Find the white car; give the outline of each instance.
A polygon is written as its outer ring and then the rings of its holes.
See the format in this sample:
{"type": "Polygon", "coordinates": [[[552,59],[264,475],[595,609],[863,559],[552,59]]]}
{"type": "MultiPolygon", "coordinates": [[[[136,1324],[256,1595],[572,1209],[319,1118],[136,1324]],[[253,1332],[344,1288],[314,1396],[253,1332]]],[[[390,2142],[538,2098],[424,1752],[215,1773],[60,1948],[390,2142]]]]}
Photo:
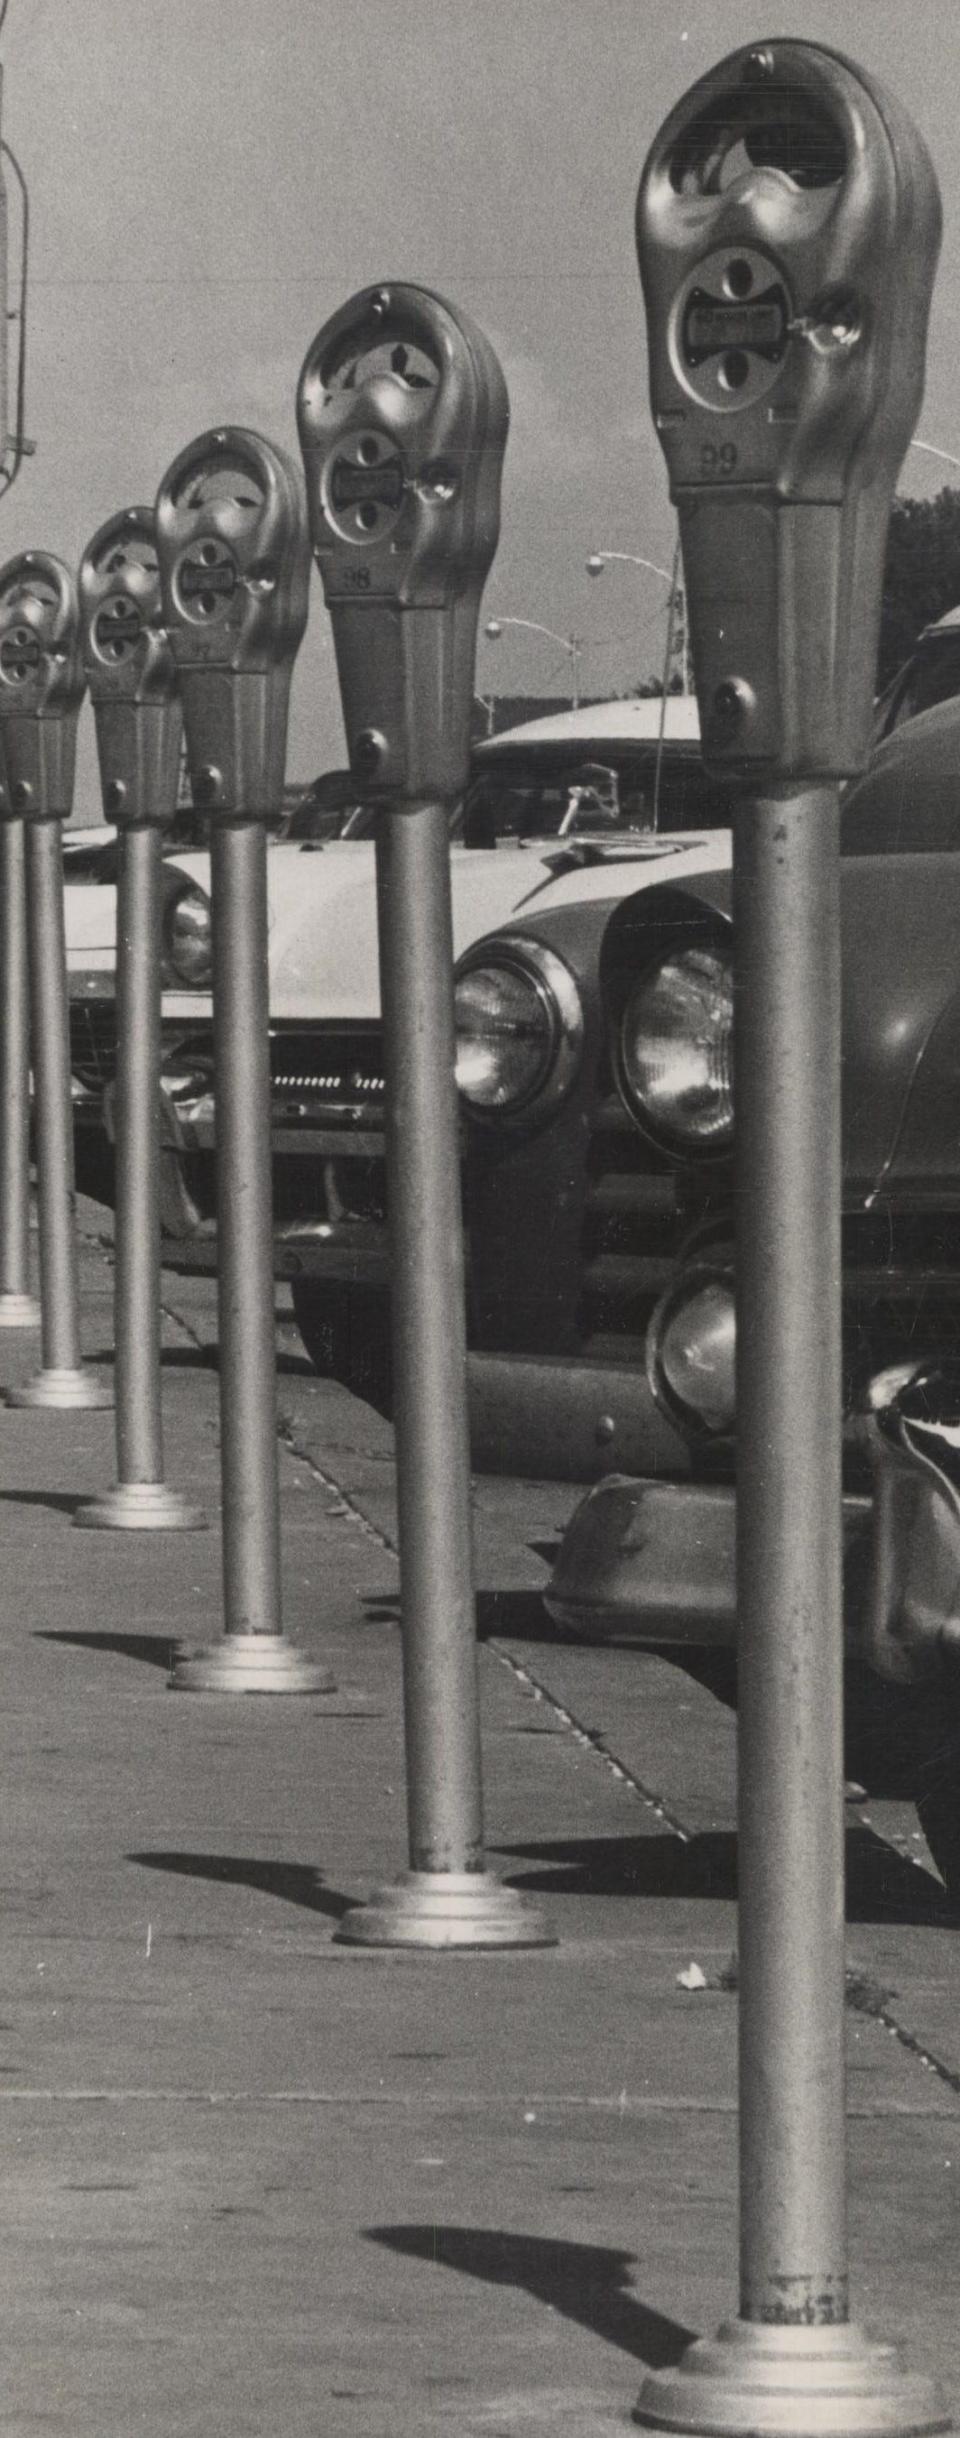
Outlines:
{"type": "MultiPolygon", "coordinates": [[[[387,1271],[381,1114],[383,1089],[372,814],[360,808],[337,839],[289,836],[270,848],[268,875],[277,1273],[291,1278],[302,1328],[315,1359],[355,1371],[343,1347],[367,1335],[372,1296],[380,1318],[387,1271]]],[[[610,701],[538,719],[477,746],[469,788],[451,821],[451,878],[456,956],[513,918],[588,901],[616,901],[641,883],[725,868],[730,860],[729,801],[703,771],[693,696],[610,701]]],[[[165,1258],[182,1267],[208,1267],[215,1261],[209,863],[205,853],[178,850],[169,859],[164,931],[163,1061],[165,1258]]],[[[71,1037],[78,1125],[78,1174],[90,1182],[90,1149],[110,1128],[115,1049],[114,954],[115,892],[110,884],[88,890],[82,923],[70,916],[71,1037]]]]}

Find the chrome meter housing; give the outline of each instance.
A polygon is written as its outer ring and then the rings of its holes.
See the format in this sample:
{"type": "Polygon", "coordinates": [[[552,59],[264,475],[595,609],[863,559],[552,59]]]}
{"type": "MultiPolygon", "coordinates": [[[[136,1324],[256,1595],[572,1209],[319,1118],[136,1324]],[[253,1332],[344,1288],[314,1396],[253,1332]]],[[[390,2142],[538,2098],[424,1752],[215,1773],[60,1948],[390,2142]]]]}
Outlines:
{"type": "Polygon", "coordinates": [[[584,1023],[580,994],[569,966],[554,952],[533,939],[486,942],[460,960],[455,973],[456,1078],[460,1096],[475,1115],[493,1120],[541,1117],[557,1107],[576,1077],[582,1052],[584,1023]]]}

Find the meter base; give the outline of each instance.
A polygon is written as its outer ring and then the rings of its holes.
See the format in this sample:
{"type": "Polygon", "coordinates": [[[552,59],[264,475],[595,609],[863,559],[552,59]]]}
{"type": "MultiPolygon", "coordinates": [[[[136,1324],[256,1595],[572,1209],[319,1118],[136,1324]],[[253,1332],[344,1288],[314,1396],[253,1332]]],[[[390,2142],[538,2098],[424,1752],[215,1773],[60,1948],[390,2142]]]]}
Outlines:
{"type": "Polygon", "coordinates": [[[0,1328],[34,1328],[40,1325],[41,1313],[39,1302],[30,1293],[8,1290],[0,1292],[0,1328]]]}
{"type": "Polygon", "coordinates": [[[950,2428],[950,2414],[931,2381],[904,2369],[896,2346],[871,2340],[854,2322],[831,2326],[766,2325],[737,2319],[723,2323],[714,2338],[696,2340],[675,2367],[652,2373],[643,2386],[632,2418],[642,2427],[706,2438],[811,2438],[912,2438],[950,2428]]]}
{"type": "Polygon", "coordinates": [[[113,1390],[95,1374],[82,1366],[42,1369],[25,1382],[4,1391],[5,1403],[15,1408],[67,1411],[87,1409],[108,1409],[114,1405],[113,1390]]]}
{"type": "Polygon", "coordinates": [[[226,1694],[285,1695],[330,1694],[337,1686],[329,1671],[307,1658],[281,1634],[224,1634],[220,1642],[176,1659],[170,1678],[171,1689],[226,1694]]]}
{"type": "Polygon", "coordinates": [[[556,1935],[541,1912],[487,1870],[478,1873],[407,1870],[397,1881],[348,1913],[333,1934],[337,1943],[385,1948],[474,1949],[532,1948],[557,1944],[556,1935]]]}
{"type": "Polygon", "coordinates": [[[163,1530],[197,1530],[206,1528],[207,1519],[201,1507],[176,1490],[161,1483],[120,1483],[103,1495],[86,1502],[76,1510],[73,1520],[77,1526],[88,1529],[163,1530]]]}

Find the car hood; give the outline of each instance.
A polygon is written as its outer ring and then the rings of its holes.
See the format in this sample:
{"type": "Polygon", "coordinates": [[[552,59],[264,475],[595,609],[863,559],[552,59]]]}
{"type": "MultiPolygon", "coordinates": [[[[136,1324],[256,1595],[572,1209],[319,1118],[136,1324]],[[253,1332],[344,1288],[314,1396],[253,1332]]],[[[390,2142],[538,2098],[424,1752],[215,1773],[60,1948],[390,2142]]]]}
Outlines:
{"type": "MultiPolygon", "coordinates": [[[[68,968],[71,973],[110,970],[115,954],[117,892],[113,876],[115,869],[115,833],[100,824],[100,834],[78,838],[67,834],[64,839],[64,917],[68,968]],[[77,866],[78,877],[72,877],[71,865],[77,866]]],[[[197,862],[207,867],[207,857],[173,855],[164,857],[164,870],[197,862]]]]}
{"type": "MultiPolygon", "coordinates": [[[[343,840],[314,848],[280,842],[268,858],[271,1016],[281,1022],[375,1021],[380,1013],[374,850],[372,842],[343,840]]],[[[529,905],[536,910],[638,890],[641,876],[662,880],[667,869],[685,877],[729,866],[730,840],[726,831],[680,837],[548,840],[527,845],[504,844],[490,851],[452,845],[450,857],[455,956],[529,905]]],[[[166,992],[163,1005],[167,1015],[198,1015],[210,998],[166,992]]],[[[177,862],[201,887],[209,888],[209,860],[205,853],[186,853],[177,862]]]]}

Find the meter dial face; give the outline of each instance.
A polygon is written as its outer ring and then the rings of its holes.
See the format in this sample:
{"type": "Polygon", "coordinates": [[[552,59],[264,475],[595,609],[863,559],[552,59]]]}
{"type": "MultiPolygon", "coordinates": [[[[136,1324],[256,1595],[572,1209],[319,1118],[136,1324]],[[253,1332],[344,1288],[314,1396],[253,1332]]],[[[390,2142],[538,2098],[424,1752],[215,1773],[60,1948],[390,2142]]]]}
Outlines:
{"type": "Polygon", "coordinates": [[[106,591],[94,618],[91,631],[93,643],[101,659],[111,667],[128,661],[136,650],[147,618],[159,610],[160,594],[159,566],[153,538],[139,531],[112,540],[96,564],[95,571],[106,591]]]}
{"type": "Polygon", "coordinates": [[[182,480],[174,495],[174,504],[181,518],[195,522],[196,535],[179,558],[173,582],[179,615],[196,626],[211,626],[226,619],[242,579],[238,558],[231,542],[235,539],[243,553],[265,512],[265,489],[252,468],[238,456],[223,451],[212,463],[192,469],[182,480]]]}
{"type": "Polygon", "coordinates": [[[752,406],[778,382],[790,334],[792,310],[781,272],[768,256],[748,246],[718,248],[699,263],[684,283],[675,302],[670,322],[670,347],[675,371],[685,387],[702,404],[719,413],[736,412],[752,406]]]}
{"type": "MultiPolygon", "coordinates": [[[[324,506],[328,522],[342,539],[355,543],[380,542],[394,529],[403,507],[407,484],[404,462],[392,434],[371,418],[368,429],[358,425],[346,432],[325,470],[323,485],[324,506]]],[[[430,408],[440,380],[440,368],[423,347],[402,340],[356,341],[327,376],[325,404],[344,404],[376,383],[378,390],[387,381],[403,392],[404,422],[430,408]]]]}
{"type": "Polygon", "coordinates": [[[9,686],[22,685],[36,677],[47,644],[45,640],[59,607],[60,594],[54,581],[39,571],[17,574],[9,592],[0,597],[0,620],[5,630],[0,641],[0,677],[9,686]]]}

